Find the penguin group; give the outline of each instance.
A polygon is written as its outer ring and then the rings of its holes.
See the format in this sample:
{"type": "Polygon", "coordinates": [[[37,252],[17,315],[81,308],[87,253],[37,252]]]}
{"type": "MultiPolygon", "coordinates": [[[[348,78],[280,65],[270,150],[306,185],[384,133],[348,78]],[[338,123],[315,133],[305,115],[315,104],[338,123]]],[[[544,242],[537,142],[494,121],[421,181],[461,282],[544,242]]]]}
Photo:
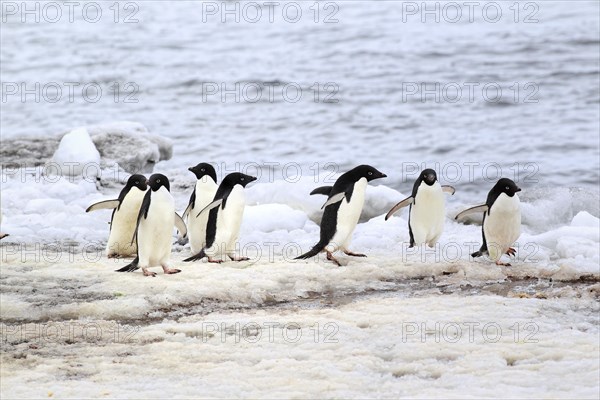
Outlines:
{"type": "MultiPolygon", "coordinates": [[[[131,272],[141,268],[144,276],[157,276],[147,268],[162,267],[165,274],[174,274],[181,271],[170,266],[173,226],[184,237],[188,236],[192,255],[185,262],[207,259],[210,263],[222,263],[225,256],[233,261],[244,261],[249,259],[235,254],[245,203],[244,188],[258,178],[238,172],[230,173],[218,185],[216,171],[210,163],[201,163],[188,169],[197,179],[186,208],[181,217],[176,212],[168,178],[161,174],[153,174],[148,180],[142,175],[131,175],[117,199],[101,201],[90,206],[86,212],[102,209],[113,209],[106,252],[108,257],[136,257],[131,263],[122,268],[117,272],[131,272]]],[[[341,267],[333,253],[340,251],[349,256],[367,257],[350,250],[350,242],[363,208],[368,182],[388,176],[369,165],[360,165],[342,174],[333,185],[316,188],[310,194],[328,196],[323,205],[319,241],[307,252],[295,259],[308,259],[324,251],[327,259],[341,267]]],[[[458,214],[455,219],[460,219],[469,214],[478,213],[483,215],[481,248],[470,256],[475,257],[486,255],[498,265],[511,265],[500,262],[502,255],[514,256],[516,251],[512,246],[519,236],[521,223],[520,202],[517,194],[521,189],[509,178],[501,178],[490,191],[484,204],[472,207],[458,214]]],[[[386,221],[402,208],[409,207],[408,229],[411,247],[422,245],[435,246],[443,231],[445,216],[444,193],[455,194],[453,186],[441,185],[434,170],[425,168],[415,180],[411,195],[394,205],[385,216],[386,221]]]]}

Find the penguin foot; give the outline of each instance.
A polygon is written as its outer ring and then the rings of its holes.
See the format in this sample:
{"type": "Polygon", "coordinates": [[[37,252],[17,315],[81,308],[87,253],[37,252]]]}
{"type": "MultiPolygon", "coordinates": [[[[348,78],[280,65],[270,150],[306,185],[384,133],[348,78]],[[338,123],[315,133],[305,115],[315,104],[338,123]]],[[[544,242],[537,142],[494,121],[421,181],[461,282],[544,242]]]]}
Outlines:
{"type": "Polygon", "coordinates": [[[250,259],[247,257],[237,257],[229,255],[228,257],[233,261],[241,262],[242,261],[247,261],[250,259]]]}
{"type": "Polygon", "coordinates": [[[213,259],[209,257],[208,258],[208,262],[211,263],[216,263],[218,264],[223,263],[223,260],[219,259],[213,259]]]}
{"type": "Polygon", "coordinates": [[[340,262],[333,256],[331,252],[327,252],[327,259],[334,262],[337,266],[341,266],[340,262]]]}
{"type": "Polygon", "coordinates": [[[2,239],[10,235],[5,233],[0,233],[0,239],[2,239]]]}
{"type": "Polygon", "coordinates": [[[515,249],[511,247],[508,247],[510,248],[506,251],[505,255],[506,254],[510,256],[515,256],[516,254],[516,249],[515,249]]]}
{"type": "Polygon", "coordinates": [[[145,276],[155,277],[157,274],[153,272],[148,271],[146,268],[142,268],[143,274],[145,276]]]}
{"type": "Polygon", "coordinates": [[[164,267],[163,266],[163,270],[165,274],[176,274],[181,272],[181,270],[179,269],[175,269],[164,267]]]}
{"type": "Polygon", "coordinates": [[[351,252],[353,251],[345,250],[344,253],[349,256],[360,257],[368,257],[364,254],[358,253],[351,252]]]}
{"type": "Polygon", "coordinates": [[[511,266],[511,264],[509,263],[503,263],[499,261],[496,261],[496,265],[501,266],[511,266]]]}

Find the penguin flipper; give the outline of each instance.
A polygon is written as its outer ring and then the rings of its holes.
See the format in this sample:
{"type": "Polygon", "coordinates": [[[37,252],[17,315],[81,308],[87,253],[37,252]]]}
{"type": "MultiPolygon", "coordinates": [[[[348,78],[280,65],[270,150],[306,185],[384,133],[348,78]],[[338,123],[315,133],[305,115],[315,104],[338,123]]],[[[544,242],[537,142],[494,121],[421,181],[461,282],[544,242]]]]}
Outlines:
{"type": "Polygon", "coordinates": [[[321,208],[322,209],[332,204],[334,204],[343,200],[346,195],[346,193],[345,192],[341,192],[332,196],[325,202],[321,208]]]}
{"type": "Polygon", "coordinates": [[[134,242],[136,242],[139,226],[142,219],[143,218],[147,218],[148,212],[150,207],[151,199],[151,195],[152,191],[148,190],[144,196],[138,215],[136,225],[132,239],[131,244],[133,245],[134,242]]]}
{"type": "Polygon", "coordinates": [[[188,205],[185,210],[182,216],[183,219],[185,220],[188,215],[191,211],[191,210],[195,205],[195,199],[196,197],[195,188],[192,192],[188,205]]]}
{"type": "Polygon", "coordinates": [[[200,216],[203,213],[221,205],[223,203],[223,199],[221,198],[222,199],[218,199],[212,202],[205,207],[198,213],[196,217],[200,216]]]}
{"type": "Polygon", "coordinates": [[[139,262],[139,257],[136,257],[131,263],[119,269],[115,270],[117,272],[132,272],[140,268],[138,264],[139,262]]]}
{"type": "Polygon", "coordinates": [[[187,235],[187,228],[185,223],[182,217],[180,217],[176,212],[175,215],[175,226],[179,232],[182,236],[184,239],[187,235]]]}
{"type": "Polygon", "coordinates": [[[487,204],[485,204],[481,205],[475,206],[463,211],[457,215],[456,214],[455,220],[461,219],[462,218],[467,215],[475,213],[483,213],[488,212],[489,208],[487,204]]]}
{"type": "Polygon", "coordinates": [[[118,199],[113,199],[115,200],[107,200],[95,203],[89,206],[86,210],[86,212],[97,211],[95,210],[106,209],[114,209],[118,207],[120,203],[118,199]]]}
{"type": "Polygon", "coordinates": [[[197,261],[207,257],[206,252],[205,254],[205,249],[202,249],[199,253],[183,260],[185,262],[197,261]]]}
{"type": "Polygon", "coordinates": [[[329,196],[330,193],[333,187],[331,186],[321,186],[323,187],[319,187],[310,192],[310,196],[311,195],[319,194],[329,196]]]}
{"type": "Polygon", "coordinates": [[[411,205],[414,201],[414,197],[410,196],[398,203],[386,214],[385,219],[386,220],[387,220],[395,213],[402,208],[411,205]]]}
{"type": "Polygon", "coordinates": [[[448,193],[452,195],[454,195],[455,191],[456,191],[454,187],[450,185],[442,185],[441,187],[443,192],[448,193]]]}

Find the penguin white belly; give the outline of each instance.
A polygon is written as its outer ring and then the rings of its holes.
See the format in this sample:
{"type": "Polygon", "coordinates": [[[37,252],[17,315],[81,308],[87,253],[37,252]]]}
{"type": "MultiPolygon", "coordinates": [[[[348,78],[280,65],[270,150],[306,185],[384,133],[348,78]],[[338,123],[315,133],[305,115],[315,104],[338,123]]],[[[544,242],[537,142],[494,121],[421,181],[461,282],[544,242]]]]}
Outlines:
{"type": "Polygon", "coordinates": [[[410,226],[416,246],[426,243],[433,247],[441,235],[444,226],[445,210],[444,195],[441,187],[437,181],[432,186],[422,183],[419,187],[414,203],[411,208],[410,213],[410,226]]]}
{"type": "Polygon", "coordinates": [[[147,267],[160,266],[166,264],[170,257],[172,242],[172,233],[174,225],[174,217],[175,209],[174,200],[166,188],[162,187],[152,194],[150,206],[147,218],[141,220],[138,230],[138,253],[140,266],[147,267]]]}
{"type": "Polygon", "coordinates": [[[332,239],[327,246],[325,250],[332,252],[339,250],[337,249],[348,250],[352,238],[352,234],[359,220],[363,208],[368,180],[362,178],[354,184],[353,192],[349,203],[346,198],[342,199],[337,215],[336,231],[332,239]]]}
{"type": "Polygon", "coordinates": [[[131,244],[134,234],[138,215],[145,192],[133,187],[125,197],[118,210],[116,210],[111,223],[111,227],[106,250],[107,256],[118,255],[124,256],[135,255],[137,251],[136,243],[131,244]]]}
{"type": "Polygon", "coordinates": [[[225,209],[219,209],[219,213],[217,219],[217,227],[214,244],[209,248],[205,250],[205,253],[210,256],[229,254],[233,252],[239,233],[245,206],[245,197],[242,185],[235,185],[231,192],[227,198],[225,209]]]}
{"type": "Polygon", "coordinates": [[[518,195],[510,197],[503,193],[501,193],[491,207],[489,215],[486,215],[483,228],[486,240],[489,256],[492,261],[497,261],[520,236],[521,219],[520,202],[518,195]]]}
{"type": "Polygon", "coordinates": [[[198,213],[205,207],[212,202],[218,187],[213,180],[207,178],[205,183],[203,179],[197,181],[195,189],[195,206],[191,209],[187,219],[188,229],[188,234],[190,242],[190,246],[193,253],[197,253],[205,247],[206,243],[206,227],[207,225],[209,212],[202,213],[200,216],[196,217],[198,213]]]}

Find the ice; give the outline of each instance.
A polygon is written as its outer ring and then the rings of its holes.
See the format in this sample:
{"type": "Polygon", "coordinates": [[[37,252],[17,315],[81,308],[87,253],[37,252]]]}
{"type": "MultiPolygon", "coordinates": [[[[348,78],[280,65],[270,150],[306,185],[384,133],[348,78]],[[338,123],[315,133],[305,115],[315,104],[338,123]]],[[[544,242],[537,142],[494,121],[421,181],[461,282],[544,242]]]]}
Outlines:
{"type": "Polygon", "coordinates": [[[91,139],[87,129],[84,127],[79,127],[64,135],[61,140],[57,149],[52,158],[51,162],[57,164],[59,168],[49,168],[50,171],[58,175],[77,176],[82,176],[85,170],[86,176],[94,178],[99,174],[100,154],[91,139]],[[86,168],[91,165],[97,167],[93,168],[86,168]]]}
{"type": "Polygon", "coordinates": [[[90,126],[89,130],[93,140],[103,157],[105,164],[115,162],[128,173],[138,173],[151,172],[155,164],[162,160],[167,160],[171,158],[173,145],[171,140],[160,136],[150,134],[144,125],[138,123],[126,121],[119,121],[111,123],[90,126]]]}
{"type": "Polygon", "coordinates": [[[26,398],[107,397],[182,398],[199,396],[214,398],[495,398],[501,393],[501,398],[594,398],[598,392],[598,326],[594,316],[584,311],[584,306],[597,313],[598,303],[589,298],[552,300],[509,298],[485,295],[471,297],[445,296],[433,305],[430,298],[406,298],[390,295],[313,308],[243,310],[160,320],[152,324],[116,324],[112,321],[82,319],[59,323],[6,326],[5,333],[11,355],[3,358],[1,388],[3,396],[26,398]],[[63,326],[71,329],[69,334],[55,334],[63,326]]]}

